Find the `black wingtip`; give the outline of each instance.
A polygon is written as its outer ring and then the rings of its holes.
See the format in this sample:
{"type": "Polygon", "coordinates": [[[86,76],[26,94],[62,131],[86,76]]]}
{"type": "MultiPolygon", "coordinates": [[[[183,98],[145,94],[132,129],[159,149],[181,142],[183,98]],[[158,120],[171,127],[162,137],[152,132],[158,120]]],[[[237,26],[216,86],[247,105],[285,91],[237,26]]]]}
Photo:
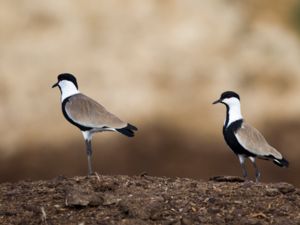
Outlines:
{"type": "Polygon", "coordinates": [[[133,126],[135,125],[129,124],[128,123],[127,128],[135,131],[139,130],[136,128],[138,127],[133,126]]]}
{"type": "Polygon", "coordinates": [[[138,130],[136,127],[130,124],[127,124],[127,126],[123,128],[117,129],[116,130],[122,134],[129,137],[133,137],[135,133],[134,132],[138,130]]]}
{"type": "Polygon", "coordinates": [[[281,167],[289,167],[289,162],[284,158],[280,159],[281,160],[277,159],[273,159],[273,162],[277,165],[281,167]]]}

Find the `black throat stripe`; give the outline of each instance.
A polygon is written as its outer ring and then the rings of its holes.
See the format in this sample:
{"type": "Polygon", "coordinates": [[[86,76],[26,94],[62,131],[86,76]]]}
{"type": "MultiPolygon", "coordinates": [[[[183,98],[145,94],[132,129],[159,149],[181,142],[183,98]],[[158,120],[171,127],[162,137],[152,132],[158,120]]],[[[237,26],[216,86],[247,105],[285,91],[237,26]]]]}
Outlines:
{"type": "Polygon", "coordinates": [[[228,127],[227,126],[229,122],[229,109],[230,109],[228,105],[227,104],[223,104],[226,106],[226,117],[224,125],[224,127],[228,127]]]}
{"type": "Polygon", "coordinates": [[[253,156],[255,157],[256,155],[250,152],[241,145],[238,141],[235,135],[236,132],[241,128],[243,121],[243,119],[241,119],[231,123],[228,127],[226,127],[226,123],[223,128],[223,133],[225,141],[235,154],[238,154],[246,156],[253,156]]]}

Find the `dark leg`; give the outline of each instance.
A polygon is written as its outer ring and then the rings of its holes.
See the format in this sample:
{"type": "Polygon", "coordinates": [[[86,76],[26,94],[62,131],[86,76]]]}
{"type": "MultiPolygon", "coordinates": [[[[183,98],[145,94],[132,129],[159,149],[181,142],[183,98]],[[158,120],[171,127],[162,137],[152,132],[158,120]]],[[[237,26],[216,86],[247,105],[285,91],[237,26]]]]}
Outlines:
{"type": "Polygon", "coordinates": [[[245,178],[247,178],[248,175],[247,172],[245,165],[245,157],[242,155],[238,155],[239,161],[242,168],[243,176],[245,178]]]}
{"type": "Polygon", "coordinates": [[[251,161],[255,169],[256,181],[256,182],[260,182],[259,181],[261,175],[256,164],[256,160],[255,162],[256,159],[253,157],[249,157],[249,158],[251,161]]]}
{"type": "Polygon", "coordinates": [[[92,151],[91,140],[85,140],[86,145],[86,149],[88,164],[88,174],[89,176],[93,174],[92,165],[92,151]]]}

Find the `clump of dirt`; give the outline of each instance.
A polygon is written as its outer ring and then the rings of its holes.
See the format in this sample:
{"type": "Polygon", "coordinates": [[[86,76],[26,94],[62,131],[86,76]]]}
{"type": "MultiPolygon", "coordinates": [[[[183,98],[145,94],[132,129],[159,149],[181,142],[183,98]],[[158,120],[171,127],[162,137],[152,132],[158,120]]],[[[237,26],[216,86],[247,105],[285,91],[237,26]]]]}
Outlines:
{"type": "Polygon", "coordinates": [[[67,178],[60,177],[47,181],[23,181],[16,183],[0,183],[0,224],[44,224],[48,225],[65,224],[87,225],[92,224],[165,224],[181,225],[204,224],[281,224],[300,224],[300,190],[287,183],[279,183],[271,184],[250,182],[234,177],[216,177],[206,181],[202,181],[184,178],[173,178],[142,176],[128,177],[130,176],[100,176],[67,178]]]}

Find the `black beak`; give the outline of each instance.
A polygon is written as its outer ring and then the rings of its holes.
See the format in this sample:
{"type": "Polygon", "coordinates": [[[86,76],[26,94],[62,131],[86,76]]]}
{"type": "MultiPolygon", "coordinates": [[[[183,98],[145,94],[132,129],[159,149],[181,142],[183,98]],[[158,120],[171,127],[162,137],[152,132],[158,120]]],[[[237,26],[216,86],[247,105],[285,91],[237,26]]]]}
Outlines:
{"type": "Polygon", "coordinates": [[[211,104],[215,104],[223,102],[221,101],[223,100],[219,99],[215,101],[211,104]]]}
{"type": "Polygon", "coordinates": [[[56,83],[51,87],[54,88],[58,86],[58,82],[56,83]]]}

